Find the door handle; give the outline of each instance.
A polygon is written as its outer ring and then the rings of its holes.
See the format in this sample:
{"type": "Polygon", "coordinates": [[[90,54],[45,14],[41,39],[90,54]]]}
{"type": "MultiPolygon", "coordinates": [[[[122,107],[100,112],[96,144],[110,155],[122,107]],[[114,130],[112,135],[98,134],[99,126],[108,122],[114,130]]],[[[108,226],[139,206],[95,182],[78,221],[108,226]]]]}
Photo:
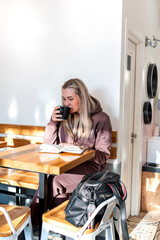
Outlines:
{"type": "Polygon", "coordinates": [[[132,131],[131,136],[131,143],[134,143],[134,139],[137,138],[137,134],[134,134],[132,131]]]}
{"type": "Polygon", "coordinates": [[[137,134],[134,134],[132,131],[131,136],[131,138],[137,138],[137,134]]]}

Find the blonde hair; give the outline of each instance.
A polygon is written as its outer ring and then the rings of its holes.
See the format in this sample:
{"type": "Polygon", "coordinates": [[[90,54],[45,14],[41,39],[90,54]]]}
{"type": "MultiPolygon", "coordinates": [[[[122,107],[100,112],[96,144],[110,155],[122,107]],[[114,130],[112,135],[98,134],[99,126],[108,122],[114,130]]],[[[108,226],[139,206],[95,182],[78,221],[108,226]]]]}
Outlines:
{"type": "Polygon", "coordinates": [[[80,111],[69,115],[68,119],[67,120],[62,122],[64,130],[70,135],[74,138],[77,133],[78,138],[79,137],[83,137],[88,138],[91,132],[92,124],[91,117],[91,112],[95,107],[96,105],[94,101],[90,95],[86,86],[82,80],[75,78],[76,79],[71,79],[67,81],[62,85],[62,89],[70,88],[74,89],[76,94],[79,96],[80,102],[80,111]]]}

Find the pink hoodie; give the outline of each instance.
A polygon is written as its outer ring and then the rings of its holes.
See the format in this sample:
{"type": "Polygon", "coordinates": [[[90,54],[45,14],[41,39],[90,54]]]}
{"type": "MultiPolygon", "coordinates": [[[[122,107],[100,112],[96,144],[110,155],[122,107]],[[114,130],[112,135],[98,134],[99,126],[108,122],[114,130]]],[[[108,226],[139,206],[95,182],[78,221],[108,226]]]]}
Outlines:
{"type": "Polygon", "coordinates": [[[49,123],[47,124],[43,140],[44,143],[51,144],[68,143],[76,145],[83,146],[87,149],[94,149],[95,151],[95,157],[89,160],[99,165],[104,166],[101,168],[105,168],[106,161],[110,155],[111,141],[111,135],[112,129],[110,119],[108,115],[102,111],[102,107],[97,99],[93,98],[96,103],[96,107],[93,112],[92,110],[91,117],[93,124],[92,128],[91,133],[88,139],[86,139],[82,137],[78,138],[77,136],[74,138],[64,132],[61,122],[55,122],[51,119],[49,123]]]}
{"type": "MultiPolygon", "coordinates": [[[[51,120],[47,125],[45,131],[44,138],[43,142],[48,144],[61,143],[68,143],[78,145],[83,145],[86,149],[95,149],[95,157],[66,172],[56,176],[48,175],[48,207],[52,208],[60,204],[64,200],[68,199],[68,194],[72,193],[82,179],[84,175],[91,174],[95,172],[98,172],[104,169],[106,164],[106,161],[110,154],[111,142],[111,134],[112,130],[110,120],[108,115],[102,111],[102,109],[98,100],[94,99],[96,102],[96,107],[92,113],[91,112],[91,117],[93,124],[92,128],[91,133],[88,139],[75,137],[74,139],[70,136],[64,132],[61,122],[58,123],[51,120]]],[[[32,223],[37,224],[38,219],[37,217],[39,212],[38,204],[39,200],[38,195],[38,191],[37,191],[32,201],[31,205],[32,223]]]]}

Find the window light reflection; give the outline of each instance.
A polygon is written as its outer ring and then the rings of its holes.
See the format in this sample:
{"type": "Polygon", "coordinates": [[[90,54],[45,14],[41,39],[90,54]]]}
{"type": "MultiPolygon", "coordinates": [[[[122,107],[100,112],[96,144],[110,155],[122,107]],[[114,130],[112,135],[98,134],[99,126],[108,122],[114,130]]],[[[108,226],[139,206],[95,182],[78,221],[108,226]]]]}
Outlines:
{"type": "Polygon", "coordinates": [[[10,105],[8,114],[11,119],[16,119],[18,114],[18,109],[16,100],[12,100],[11,105],[10,105]]]}
{"type": "Polygon", "coordinates": [[[47,104],[46,103],[45,110],[45,115],[46,119],[50,119],[51,116],[54,108],[56,106],[55,103],[56,102],[52,102],[47,104]]]}

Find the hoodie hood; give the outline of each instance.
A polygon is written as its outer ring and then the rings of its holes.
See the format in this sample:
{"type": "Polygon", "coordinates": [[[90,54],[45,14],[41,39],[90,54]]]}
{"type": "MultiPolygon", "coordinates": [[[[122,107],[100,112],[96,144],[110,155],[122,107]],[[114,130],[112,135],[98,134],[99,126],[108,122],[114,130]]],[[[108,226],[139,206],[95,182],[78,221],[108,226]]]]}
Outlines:
{"type": "Polygon", "coordinates": [[[91,96],[91,97],[96,104],[96,107],[91,111],[91,115],[95,114],[96,113],[101,112],[103,110],[99,101],[95,98],[91,96]]]}

